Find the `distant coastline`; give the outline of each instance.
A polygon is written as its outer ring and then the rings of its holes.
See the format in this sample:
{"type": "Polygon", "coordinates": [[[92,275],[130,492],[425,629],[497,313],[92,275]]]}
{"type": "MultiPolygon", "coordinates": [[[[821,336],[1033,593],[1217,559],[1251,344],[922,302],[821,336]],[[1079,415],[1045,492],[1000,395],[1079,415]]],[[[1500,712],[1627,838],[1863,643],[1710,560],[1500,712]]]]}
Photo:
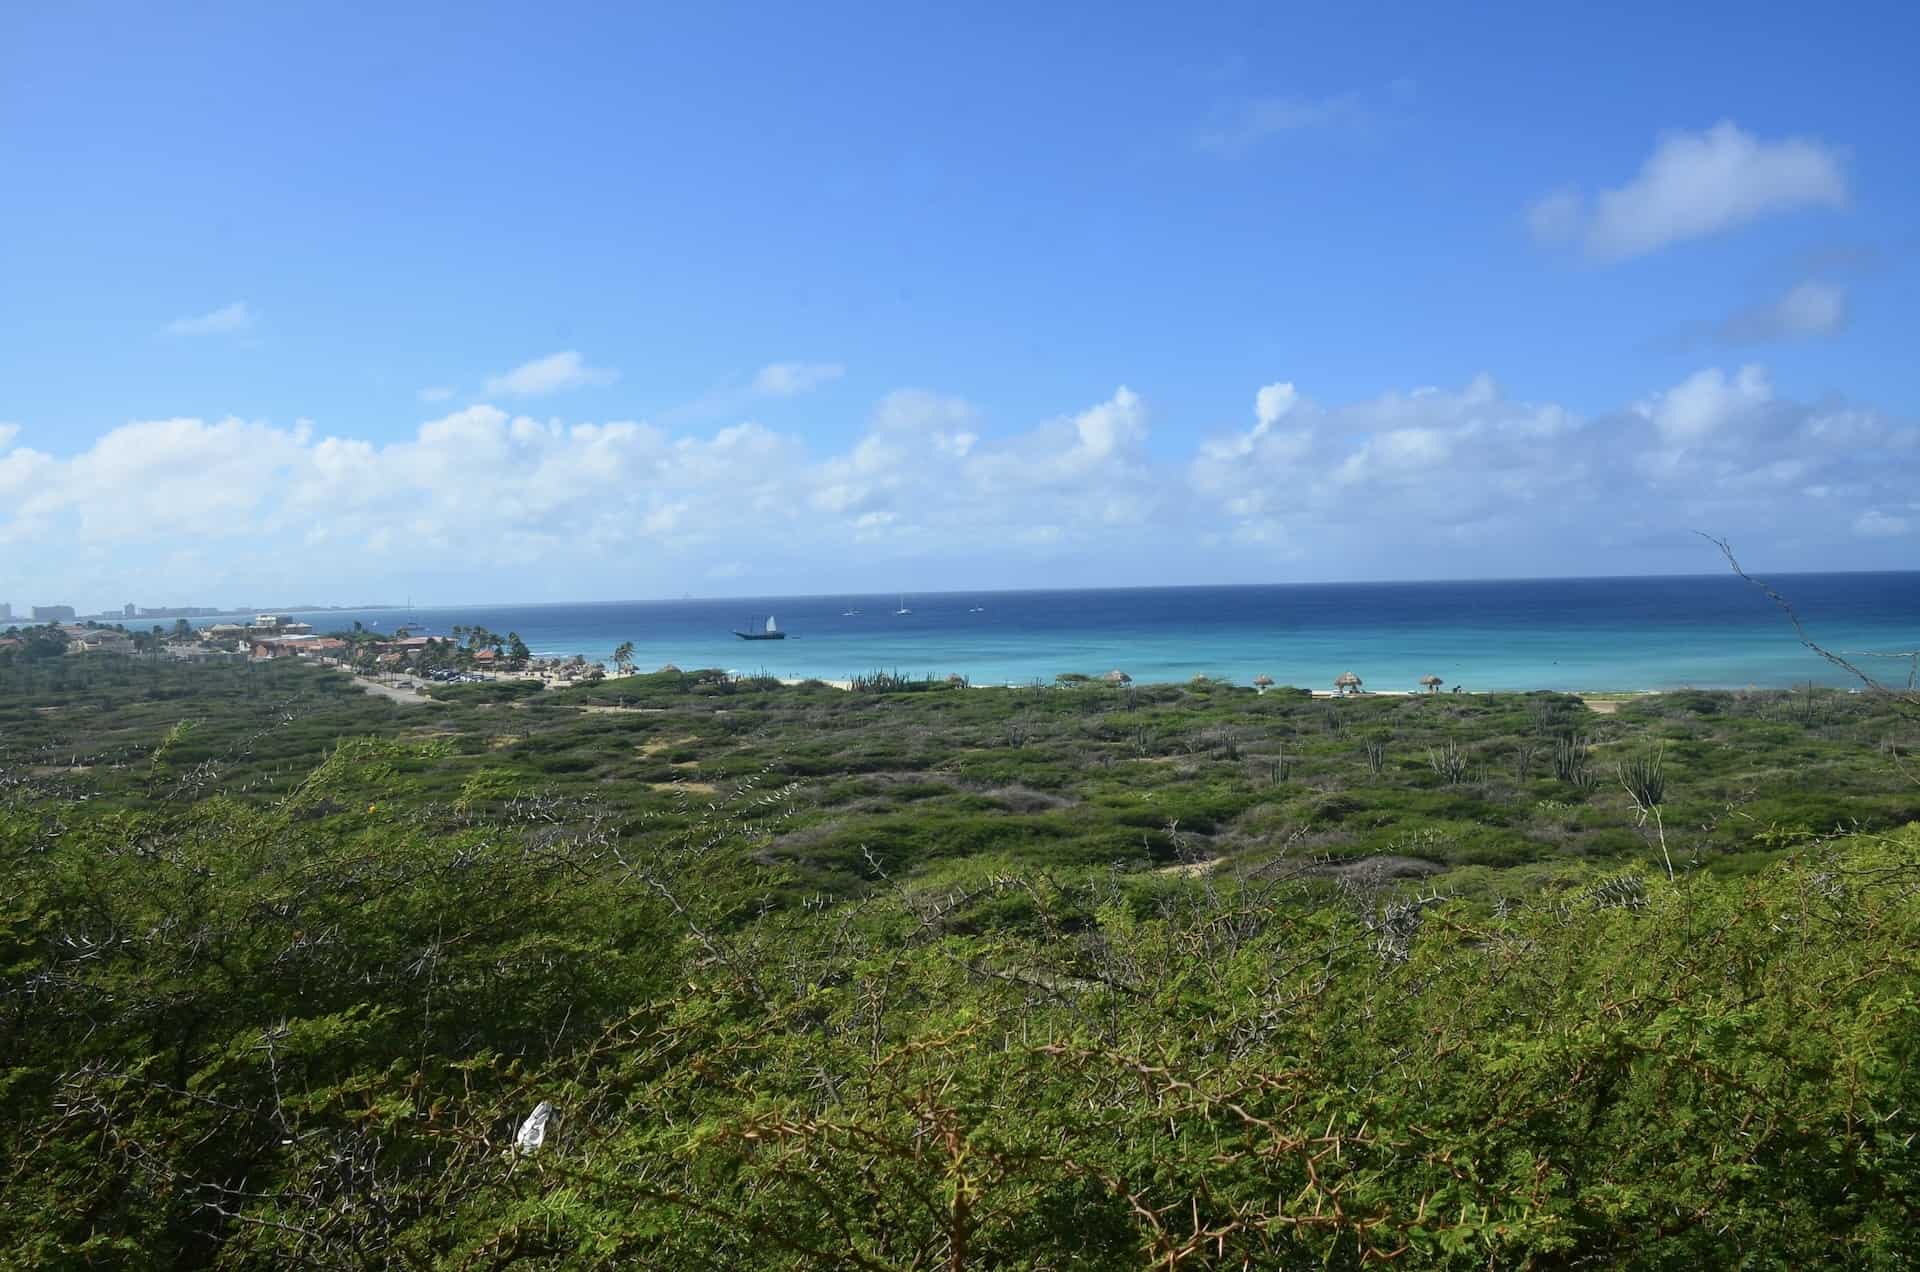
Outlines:
{"type": "MultiPolygon", "coordinates": [[[[1346,671],[1360,677],[1366,691],[1418,691],[1424,677],[1437,676],[1443,691],[1553,690],[1584,693],[1847,684],[1844,674],[1800,645],[1784,615],[1756,589],[1729,574],[1616,579],[1396,584],[1301,584],[1249,587],[926,593],[854,595],[692,601],[307,610],[283,608],[323,632],[363,624],[391,632],[402,613],[412,626],[443,637],[461,625],[520,635],[536,656],[610,661],[616,646],[632,641],[634,665],[645,671],[667,664],[836,682],[882,670],[918,678],[959,675],[976,684],[1029,684],[1069,673],[1098,677],[1119,669],[1137,684],[1185,682],[1199,675],[1245,685],[1263,674],[1278,684],[1326,691],[1346,671]],[[752,615],[776,612],[790,639],[745,647],[731,633],[752,615]]],[[[1774,576],[1816,638],[1834,649],[1920,651],[1920,571],[1774,576]]],[[[1895,664],[1875,663],[1891,677],[1895,664]]]]}
{"type": "MultiPolygon", "coordinates": [[[[1724,582],[1731,578],[1725,570],[1668,574],[1468,577],[1451,579],[1396,579],[1258,583],[1200,583],[1117,585],[1111,587],[955,589],[911,594],[931,603],[960,598],[1045,596],[1083,594],[1258,592],[1273,589],[1358,589],[1381,588],[1434,589],[1493,586],[1671,583],[1691,581],[1724,582]]],[[[426,612],[472,612],[698,604],[739,607],[777,605],[789,608],[810,602],[871,602],[894,598],[897,592],[830,592],[703,598],[688,594],[591,600],[535,601],[468,601],[434,605],[397,603],[155,607],[152,615],[143,610],[137,617],[183,616],[222,617],[268,613],[307,615],[332,613],[374,613],[407,610],[426,612]]],[[[1756,576],[1783,585],[1799,580],[1854,579],[1920,580],[1920,570],[1756,571],[1756,576]]],[[[78,617],[99,620],[123,617],[120,610],[78,617]]]]}
{"type": "Polygon", "coordinates": [[[136,614],[127,615],[123,609],[76,616],[81,621],[109,622],[122,624],[187,619],[220,619],[265,614],[314,615],[344,613],[355,614],[405,610],[405,605],[374,604],[351,606],[301,606],[271,605],[225,608],[189,606],[137,608],[136,614]]]}

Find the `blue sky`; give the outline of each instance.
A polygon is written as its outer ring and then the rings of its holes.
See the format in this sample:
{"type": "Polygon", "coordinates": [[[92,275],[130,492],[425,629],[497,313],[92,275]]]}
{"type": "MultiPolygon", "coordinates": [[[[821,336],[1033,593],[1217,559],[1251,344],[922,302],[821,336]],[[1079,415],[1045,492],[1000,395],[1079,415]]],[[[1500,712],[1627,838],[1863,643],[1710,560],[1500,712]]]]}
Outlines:
{"type": "Polygon", "coordinates": [[[423,8],[350,19],[323,7],[206,6],[194,12],[16,5],[0,21],[0,598],[37,603],[553,599],[871,589],[1711,570],[1690,527],[1733,535],[1749,561],[1775,568],[1906,567],[1920,526],[1920,401],[1908,354],[1919,167],[1913,161],[1915,15],[1909,7],[1644,6],[1559,14],[1540,6],[1306,12],[1295,6],[922,8],[423,8]]]}

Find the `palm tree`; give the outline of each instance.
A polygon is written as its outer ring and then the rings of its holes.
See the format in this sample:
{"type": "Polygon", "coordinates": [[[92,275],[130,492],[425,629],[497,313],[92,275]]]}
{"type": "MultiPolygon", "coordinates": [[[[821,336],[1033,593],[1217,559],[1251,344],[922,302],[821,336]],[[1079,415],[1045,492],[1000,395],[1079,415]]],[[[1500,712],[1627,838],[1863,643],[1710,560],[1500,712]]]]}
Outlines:
{"type": "Polygon", "coordinates": [[[634,646],[633,642],[629,640],[620,645],[613,653],[613,660],[622,676],[632,675],[634,646]]]}

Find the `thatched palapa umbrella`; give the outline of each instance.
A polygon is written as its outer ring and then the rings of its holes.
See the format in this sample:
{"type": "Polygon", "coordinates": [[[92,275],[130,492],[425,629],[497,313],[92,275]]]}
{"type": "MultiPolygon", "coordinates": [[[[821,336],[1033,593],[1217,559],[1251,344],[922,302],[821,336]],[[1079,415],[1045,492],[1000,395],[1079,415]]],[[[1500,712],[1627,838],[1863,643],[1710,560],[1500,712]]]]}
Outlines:
{"type": "Polygon", "coordinates": [[[1132,679],[1130,675],[1118,669],[1114,669],[1108,672],[1103,678],[1106,682],[1117,685],[1131,684],[1132,679]]]}
{"type": "Polygon", "coordinates": [[[1252,683],[1259,693],[1263,694],[1266,689],[1273,686],[1275,682],[1272,678],[1264,673],[1261,673],[1254,678],[1252,683]]]}
{"type": "Polygon", "coordinates": [[[1443,682],[1441,677],[1430,674],[1421,678],[1419,682],[1425,688],[1427,693],[1437,693],[1443,682]]]}
{"type": "Polygon", "coordinates": [[[676,664],[669,663],[664,665],[659,669],[660,673],[673,673],[678,674],[682,671],[676,664]]]}
{"type": "Polygon", "coordinates": [[[1334,686],[1337,692],[1343,694],[1359,693],[1363,683],[1360,677],[1351,671],[1347,671],[1338,676],[1334,682],[1334,686]]]}

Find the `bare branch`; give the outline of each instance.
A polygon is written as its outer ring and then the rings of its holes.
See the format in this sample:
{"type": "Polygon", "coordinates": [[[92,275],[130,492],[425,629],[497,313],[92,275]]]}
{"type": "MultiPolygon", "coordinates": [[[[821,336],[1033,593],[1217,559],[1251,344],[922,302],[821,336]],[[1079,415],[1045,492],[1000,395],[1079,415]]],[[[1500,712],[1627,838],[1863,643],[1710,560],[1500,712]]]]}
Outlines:
{"type": "Polygon", "coordinates": [[[1842,669],[1873,691],[1889,696],[1905,710],[1920,709],[1920,702],[1911,693],[1890,689],[1840,653],[1828,649],[1817,642],[1808,634],[1792,604],[1770,585],[1749,575],[1739,563],[1729,542],[1702,531],[1695,531],[1703,538],[1718,547],[1734,573],[1743,580],[1762,591],[1786,616],[1803,646],[1830,663],[1842,669]]]}

